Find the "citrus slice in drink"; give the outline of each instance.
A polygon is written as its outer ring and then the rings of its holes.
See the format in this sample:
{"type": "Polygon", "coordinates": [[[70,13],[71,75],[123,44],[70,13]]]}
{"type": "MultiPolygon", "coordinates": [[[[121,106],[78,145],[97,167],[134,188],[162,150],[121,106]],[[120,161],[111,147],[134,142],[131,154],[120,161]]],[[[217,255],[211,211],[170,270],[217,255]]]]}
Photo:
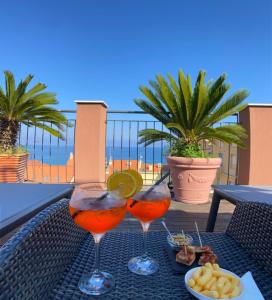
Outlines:
{"type": "Polygon", "coordinates": [[[127,169],[129,170],[124,170],[123,173],[127,173],[133,176],[137,184],[137,189],[136,193],[140,192],[143,186],[143,179],[140,173],[135,170],[131,169],[127,169]]]}
{"type": "Polygon", "coordinates": [[[107,181],[107,187],[108,191],[118,191],[121,197],[126,198],[132,197],[137,191],[137,183],[135,179],[131,174],[123,172],[116,172],[109,176],[109,177],[107,181]]]}

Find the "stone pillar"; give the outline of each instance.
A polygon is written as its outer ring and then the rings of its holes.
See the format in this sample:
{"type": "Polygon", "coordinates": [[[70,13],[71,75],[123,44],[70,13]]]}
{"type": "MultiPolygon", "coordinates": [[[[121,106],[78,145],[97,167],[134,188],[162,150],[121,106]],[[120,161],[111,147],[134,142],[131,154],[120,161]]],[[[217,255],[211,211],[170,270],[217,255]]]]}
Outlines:
{"type": "Polygon", "coordinates": [[[80,100],[76,101],[77,105],[75,135],[75,183],[92,183],[98,186],[103,186],[105,182],[105,171],[106,131],[107,105],[102,101],[86,101],[80,100]]]}
{"type": "Polygon", "coordinates": [[[246,129],[248,134],[247,147],[246,149],[240,149],[238,152],[238,184],[249,185],[272,185],[272,104],[249,104],[239,115],[240,124],[246,129]]]}

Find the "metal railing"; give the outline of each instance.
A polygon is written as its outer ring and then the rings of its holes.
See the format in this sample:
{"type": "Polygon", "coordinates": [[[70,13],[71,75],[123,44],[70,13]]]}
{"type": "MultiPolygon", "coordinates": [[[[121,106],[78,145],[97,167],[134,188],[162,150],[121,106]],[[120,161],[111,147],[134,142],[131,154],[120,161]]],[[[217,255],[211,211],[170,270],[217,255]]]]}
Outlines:
{"type": "MultiPolygon", "coordinates": [[[[53,183],[70,183],[74,182],[74,133],[76,118],[71,116],[77,112],[74,110],[59,110],[67,116],[70,126],[66,125],[63,132],[64,140],[51,135],[44,130],[34,126],[30,127],[22,124],[20,128],[18,139],[18,144],[29,152],[29,157],[27,165],[27,174],[26,179],[30,182],[53,183]]],[[[53,127],[51,123],[45,123],[51,127],[53,127]]]]}
{"type": "MultiPolygon", "coordinates": [[[[158,129],[166,132],[170,132],[162,123],[154,119],[142,111],[131,111],[109,110],[107,114],[106,153],[106,177],[113,173],[113,172],[131,168],[140,172],[146,185],[152,184],[161,177],[163,173],[167,171],[166,163],[167,149],[167,143],[164,141],[159,141],[146,147],[146,146],[139,144],[139,132],[143,129],[149,128],[158,129]]],[[[75,114],[76,110],[60,110],[65,113],[72,127],[66,126],[64,132],[65,141],[63,141],[53,136],[41,129],[34,127],[21,126],[17,143],[29,151],[29,158],[27,168],[27,180],[31,182],[54,183],[69,183],[74,182],[74,135],[76,121],[75,114]]],[[[216,183],[227,184],[235,184],[237,176],[237,147],[217,142],[213,144],[209,144],[203,141],[202,148],[212,155],[222,157],[223,163],[217,174],[216,183]]],[[[237,123],[237,116],[235,116],[236,120],[229,122],[219,123],[218,126],[228,123],[237,123]]]]}
{"type": "MultiPolygon", "coordinates": [[[[169,132],[169,130],[160,122],[153,119],[143,111],[118,111],[108,111],[107,116],[106,158],[106,177],[116,171],[132,168],[140,172],[146,185],[152,184],[161,177],[163,172],[166,171],[166,162],[167,144],[163,141],[159,141],[149,146],[139,145],[139,132],[143,129],[151,128],[169,132]],[[138,114],[138,118],[134,117],[138,114]]],[[[233,145],[228,145],[220,142],[210,143],[203,141],[202,148],[213,156],[220,156],[222,159],[222,165],[217,174],[216,183],[221,184],[235,184],[237,176],[237,147],[233,145]]],[[[237,123],[237,115],[234,115],[234,121],[228,122],[222,122],[216,125],[220,126],[233,123],[237,123]]]]}
{"type": "Polygon", "coordinates": [[[113,115],[136,114],[146,114],[142,112],[114,111],[108,111],[106,147],[106,175],[109,175],[115,171],[120,171],[131,168],[137,170],[142,174],[145,184],[153,184],[161,175],[163,171],[163,165],[166,163],[164,154],[166,145],[165,142],[161,141],[147,147],[139,144],[139,134],[140,130],[150,128],[168,131],[162,124],[161,122],[154,120],[128,119],[122,119],[112,118],[113,115]]]}

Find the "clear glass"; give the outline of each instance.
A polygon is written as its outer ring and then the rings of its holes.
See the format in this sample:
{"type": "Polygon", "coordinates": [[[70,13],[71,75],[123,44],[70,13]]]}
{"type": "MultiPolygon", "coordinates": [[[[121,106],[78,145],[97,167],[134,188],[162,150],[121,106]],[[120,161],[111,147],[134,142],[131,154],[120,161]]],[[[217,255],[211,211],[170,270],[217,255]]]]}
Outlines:
{"type": "Polygon", "coordinates": [[[137,194],[131,199],[128,200],[127,205],[127,210],[135,217],[139,220],[142,226],[143,230],[143,255],[136,257],[132,258],[128,263],[128,267],[130,271],[139,275],[150,275],[154,273],[159,270],[159,265],[157,261],[150,256],[149,257],[147,246],[147,233],[150,225],[152,221],[163,216],[167,212],[170,205],[171,195],[168,186],[165,184],[161,184],[157,186],[154,186],[146,191],[141,192],[137,194]]]}
{"type": "Polygon", "coordinates": [[[106,232],[114,228],[122,221],[125,216],[126,210],[126,200],[102,190],[95,190],[87,184],[76,187],[69,204],[69,211],[75,223],[92,234],[95,244],[95,260],[93,272],[91,274],[82,276],[79,282],[79,289],[84,293],[90,295],[100,295],[112,290],[110,289],[116,285],[113,277],[110,273],[100,271],[100,265],[99,246],[102,239],[106,232]]]}

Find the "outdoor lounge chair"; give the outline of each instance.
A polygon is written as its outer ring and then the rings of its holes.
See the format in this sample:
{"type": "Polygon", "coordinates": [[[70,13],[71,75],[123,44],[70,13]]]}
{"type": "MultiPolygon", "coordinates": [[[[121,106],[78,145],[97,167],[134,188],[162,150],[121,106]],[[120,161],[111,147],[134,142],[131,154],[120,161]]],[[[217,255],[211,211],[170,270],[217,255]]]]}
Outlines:
{"type": "MultiPolygon", "coordinates": [[[[89,299],[87,295],[82,294],[77,287],[78,281],[83,272],[91,272],[94,256],[93,241],[90,235],[75,225],[68,211],[68,200],[64,199],[50,206],[28,222],[0,249],[0,300],[17,299],[89,299]]],[[[265,299],[272,299],[272,283],[271,279],[272,267],[272,206],[266,204],[238,203],[230,222],[226,233],[202,233],[201,235],[204,243],[210,245],[231,271],[241,276],[247,271],[251,271],[265,299]]],[[[128,271],[127,266],[128,260],[142,249],[142,237],[141,233],[132,232],[128,233],[115,232],[107,234],[102,243],[103,250],[101,260],[104,269],[110,271],[116,277],[116,287],[108,294],[98,299],[194,299],[185,289],[183,275],[174,274],[165,251],[166,232],[150,232],[149,249],[160,264],[160,271],[154,276],[138,276],[128,271]]]]}

